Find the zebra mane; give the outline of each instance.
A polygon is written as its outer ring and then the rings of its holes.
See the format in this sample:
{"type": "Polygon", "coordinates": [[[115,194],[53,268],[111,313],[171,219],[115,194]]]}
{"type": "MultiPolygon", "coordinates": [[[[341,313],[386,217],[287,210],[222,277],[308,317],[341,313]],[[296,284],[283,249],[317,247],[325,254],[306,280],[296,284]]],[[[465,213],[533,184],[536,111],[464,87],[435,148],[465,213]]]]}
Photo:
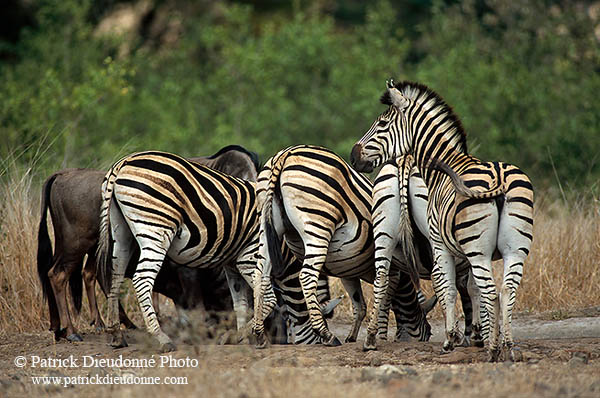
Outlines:
{"type": "MultiPolygon", "coordinates": [[[[428,109],[433,109],[439,106],[438,114],[442,113],[446,114],[456,132],[461,136],[460,142],[466,154],[467,148],[466,133],[461,121],[455,113],[451,106],[447,104],[441,96],[428,87],[419,83],[408,81],[403,81],[395,84],[394,87],[400,91],[405,97],[417,103],[423,103],[427,101],[434,100],[434,102],[428,109]]],[[[392,102],[389,90],[386,90],[380,98],[380,102],[385,105],[392,105],[392,102]]]]}

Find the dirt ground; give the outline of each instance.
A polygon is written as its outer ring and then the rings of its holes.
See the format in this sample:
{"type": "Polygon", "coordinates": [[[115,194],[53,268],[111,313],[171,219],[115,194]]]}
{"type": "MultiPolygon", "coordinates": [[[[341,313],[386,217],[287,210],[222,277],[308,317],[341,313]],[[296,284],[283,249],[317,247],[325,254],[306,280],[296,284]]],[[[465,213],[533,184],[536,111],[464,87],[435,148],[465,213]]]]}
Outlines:
{"type": "MultiPolygon", "coordinates": [[[[83,334],[84,343],[54,342],[51,332],[42,332],[10,335],[0,339],[0,397],[79,396],[129,397],[146,395],[165,396],[233,397],[238,398],[261,397],[378,397],[387,396],[442,397],[600,397],[600,306],[575,313],[565,319],[555,320],[557,314],[519,315],[514,320],[515,336],[522,355],[521,362],[487,363],[484,348],[460,347],[450,354],[440,355],[443,332],[441,321],[433,322],[434,334],[431,342],[380,342],[378,351],[365,353],[361,350],[364,326],[358,342],[333,348],[320,346],[272,346],[263,350],[256,350],[250,345],[217,345],[216,340],[181,330],[171,330],[179,349],[169,355],[160,355],[156,346],[143,331],[127,331],[129,347],[117,350],[110,348],[107,334],[90,332],[83,334]],[[150,385],[131,384],[114,385],[115,377],[128,383],[154,383],[150,385]],[[51,359],[64,359],[63,364],[49,363],[51,359]],[[37,376],[48,376],[54,379],[33,379],[37,376]]],[[[342,338],[349,323],[337,321],[330,326],[342,338]]]]}

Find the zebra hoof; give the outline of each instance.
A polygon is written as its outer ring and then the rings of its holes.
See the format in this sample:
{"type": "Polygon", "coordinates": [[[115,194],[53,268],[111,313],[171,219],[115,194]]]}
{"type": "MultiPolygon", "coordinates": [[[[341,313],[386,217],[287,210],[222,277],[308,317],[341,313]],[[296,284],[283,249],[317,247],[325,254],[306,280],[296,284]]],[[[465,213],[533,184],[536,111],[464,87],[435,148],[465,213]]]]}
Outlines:
{"type": "Polygon", "coordinates": [[[160,348],[161,353],[164,353],[176,351],[176,347],[172,342],[169,342],[162,344],[160,348]]]}
{"type": "Polygon", "coordinates": [[[490,349],[488,352],[488,362],[498,362],[500,355],[500,349],[496,348],[497,349],[490,349]]]}
{"type": "Polygon", "coordinates": [[[268,347],[268,341],[264,333],[260,333],[262,334],[256,336],[256,342],[255,347],[258,349],[264,349],[268,347]]]}
{"type": "Polygon", "coordinates": [[[345,343],[349,343],[356,342],[356,337],[351,335],[350,335],[345,338],[345,343]]]}
{"type": "Polygon", "coordinates": [[[367,335],[367,337],[363,345],[363,351],[373,351],[377,349],[376,344],[376,336],[374,335],[367,335]]]}
{"type": "Polygon", "coordinates": [[[116,349],[119,348],[123,348],[128,346],[128,345],[122,332],[120,330],[117,332],[113,333],[112,337],[111,346],[116,349]]]}
{"type": "Polygon", "coordinates": [[[339,340],[335,335],[332,335],[330,339],[324,343],[325,346],[332,347],[341,346],[342,344],[339,340]]]}
{"type": "Polygon", "coordinates": [[[472,345],[476,347],[483,348],[484,346],[484,341],[482,337],[480,336],[474,336],[472,339],[472,345]]]}
{"type": "Polygon", "coordinates": [[[518,347],[507,348],[508,354],[508,358],[513,362],[519,362],[523,361],[523,355],[521,351],[518,347]]]}
{"type": "Polygon", "coordinates": [[[82,342],[83,340],[83,338],[77,333],[73,333],[66,337],[67,340],[71,342],[82,342]]]}
{"type": "Polygon", "coordinates": [[[454,349],[454,344],[448,340],[443,343],[441,352],[440,352],[442,355],[447,354],[453,351],[454,349]]]}

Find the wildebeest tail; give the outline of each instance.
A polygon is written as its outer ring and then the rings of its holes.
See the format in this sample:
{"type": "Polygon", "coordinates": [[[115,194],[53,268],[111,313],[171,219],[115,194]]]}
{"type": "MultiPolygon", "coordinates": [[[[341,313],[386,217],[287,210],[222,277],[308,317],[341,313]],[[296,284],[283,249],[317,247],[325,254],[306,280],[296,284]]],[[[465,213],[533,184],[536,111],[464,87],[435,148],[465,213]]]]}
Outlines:
{"type": "Polygon", "coordinates": [[[52,266],[53,262],[53,253],[47,225],[47,214],[50,208],[50,196],[52,185],[58,174],[54,174],[48,178],[43,185],[41,199],[41,217],[38,232],[38,240],[37,263],[38,275],[41,283],[44,300],[46,300],[48,296],[48,292],[51,292],[51,285],[48,273],[52,266]]]}

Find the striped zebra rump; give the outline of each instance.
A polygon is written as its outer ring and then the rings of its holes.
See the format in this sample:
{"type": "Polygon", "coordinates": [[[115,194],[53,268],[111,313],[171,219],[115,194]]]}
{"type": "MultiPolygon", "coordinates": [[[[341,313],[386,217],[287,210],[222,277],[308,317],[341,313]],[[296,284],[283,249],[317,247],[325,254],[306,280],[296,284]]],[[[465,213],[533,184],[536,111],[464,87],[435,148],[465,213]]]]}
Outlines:
{"type": "Polygon", "coordinates": [[[407,82],[395,84],[388,82],[387,89],[380,101],[389,106],[373,123],[367,132],[354,146],[351,153],[352,164],[357,170],[368,171],[398,155],[411,154],[427,186],[429,194],[427,216],[434,261],[432,276],[435,289],[446,314],[446,339],[443,345],[443,351],[451,350],[461,337],[455,321],[454,306],[457,294],[455,279],[457,272],[455,258],[467,259],[470,264],[475,285],[479,288],[489,321],[490,329],[488,350],[492,361],[499,360],[501,337],[504,338],[503,347],[512,359],[514,354],[511,324],[512,309],[516,298],[516,291],[522,277],[523,266],[532,242],[533,220],[533,189],[528,177],[516,166],[501,162],[483,162],[467,153],[466,135],[459,119],[439,95],[423,85],[407,82]],[[504,268],[501,291],[497,292],[490,264],[498,253],[503,258],[504,268]],[[502,313],[502,336],[500,334],[500,313],[502,313]]]}
{"type": "MultiPolygon", "coordinates": [[[[404,155],[390,160],[383,165],[375,180],[373,191],[373,217],[376,258],[376,268],[383,266],[382,277],[388,278],[389,270],[385,269],[386,263],[390,261],[393,250],[399,243],[404,253],[404,260],[417,262],[420,279],[432,279],[433,261],[429,239],[429,230],[427,219],[428,190],[417,168],[411,155],[404,155]]],[[[480,299],[478,289],[469,292],[470,263],[460,256],[456,261],[456,281],[465,316],[465,340],[463,344],[470,344],[471,338],[476,345],[483,344],[482,330],[480,316],[480,299]],[[475,334],[471,337],[475,324],[475,334]],[[472,298],[476,302],[473,308],[472,298]]],[[[385,302],[383,296],[376,302],[381,303],[378,318],[381,322],[386,322],[382,315],[389,307],[389,298],[385,302]]],[[[370,335],[370,349],[375,349],[374,336],[370,335]]],[[[376,330],[373,325],[370,330],[372,335],[376,330]]],[[[386,280],[383,290],[388,289],[386,280]]],[[[378,325],[378,336],[382,327],[378,325]]],[[[383,294],[380,290],[377,294],[383,294]]]]}
{"type": "MultiPolygon", "coordinates": [[[[103,202],[101,212],[99,255],[105,261],[112,253],[112,283],[109,296],[109,325],[115,330],[113,345],[119,346],[126,344],[118,328],[116,300],[127,264],[132,254],[132,248],[136,243],[140,249],[139,261],[133,279],[133,283],[147,328],[159,341],[163,350],[175,349],[172,342],[161,330],[151,300],[152,286],[163,261],[167,257],[174,263],[191,268],[224,266],[229,281],[244,276],[248,284],[252,284],[253,260],[258,242],[257,238],[258,224],[254,183],[229,176],[204,166],[192,163],[176,155],[162,152],[150,151],[133,154],[118,161],[107,174],[103,186],[103,202]],[[235,269],[228,264],[235,264],[235,269]]],[[[230,285],[239,327],[244,326],[247,301],[243,286],[237,291],[230,285]]]]}
{"type": "MultiPolygon", "coordinates": [[[[372,184],[367,178],[353,171],[341,158],[325,148],[303,145],[289,148],[278,153],[266,163],[258,178],[257,193],[261,212],[260,239],[255,286],[255,334],[260,338],[262,334],[261,318],[269,313],[273,304],[261,298],[262,292],[270,283],[270,274],[281,272],[279,262],[272,250],[284,236],[295,256],[304,263],[299,277],[308,308],[313,328],[329,346],[341,344],[329,330],[321,317],[314,292],[320,272],[342,278],[342,282],[353,302],[355,321],[346,341],[355,341],[362,320],[367,312],[359,280],[374,281],[372,224],[371,220],[372,184]]],[[[419,335],[419,325],[427,323],[424,317],[413,316],[410,320],[415,322],[410,325],[411,331],[420,338],[428,338],[428,334],[419,335]]],[[[414,300],[405,299],[403,303],[411,315],[420,311],[413,286],[414,300]]]]}

